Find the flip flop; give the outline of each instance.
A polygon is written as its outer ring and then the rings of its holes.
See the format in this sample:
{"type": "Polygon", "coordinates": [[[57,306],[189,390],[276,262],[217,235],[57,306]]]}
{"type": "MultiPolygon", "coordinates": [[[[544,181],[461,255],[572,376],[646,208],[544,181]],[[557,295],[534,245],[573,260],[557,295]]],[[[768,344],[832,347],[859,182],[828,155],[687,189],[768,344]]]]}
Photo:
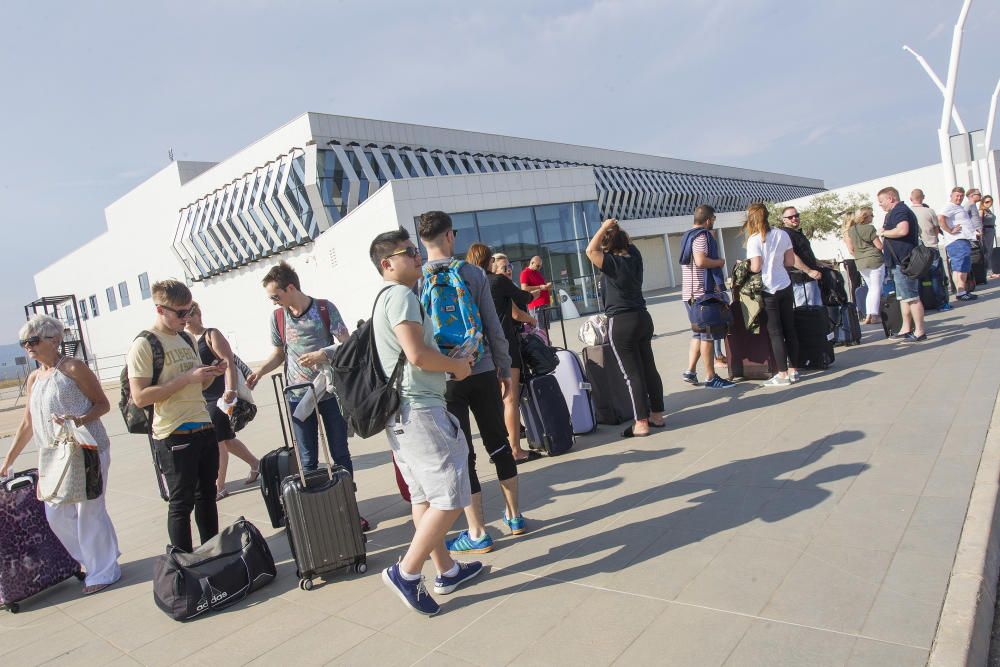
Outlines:
{"type": "Polygon", "coordinates": [[[632,426],[627,427],[621,434],[623,438],[644,437],[649,436],[649,433],[642,434],[638,434],[634,433],[632,426]]]}
{"type": "Polygon", "coordinates": [[[525,458],[520,459],[514,458],[515,464],[520,464],[537,460],[543,457],[539,452],[532,450],[528,450],[527,455],[525,458]]]}
{"type": "Polygon", "coordinates": [[[82,592],[83,596],[95,594],[112,586],[114,582],[111,583],[103,584],[87,586],[83,587],[82,592]]]}
{"type": "Polygon", "coordinates": [[[666,422],[658,423],[654,422],[651,420],[649,420],[648,423],[650,427],[657,428],[665,428],[666,426],[666,422]]]}
{"type": "Polygon", "coordinates": [[[248,476],[245,480],[244,484],[249,485],[255,483],[258,479],[260,475],[259,465],[257,469],[252,469],[248,476]]]}
{"type": "Polygon", "coordinates": [[[222,490],[217,492],[217,498],[216,496],[217,501],[219,501],[229,496],[229,494],[228,490],[224,489],[222,490]]]}

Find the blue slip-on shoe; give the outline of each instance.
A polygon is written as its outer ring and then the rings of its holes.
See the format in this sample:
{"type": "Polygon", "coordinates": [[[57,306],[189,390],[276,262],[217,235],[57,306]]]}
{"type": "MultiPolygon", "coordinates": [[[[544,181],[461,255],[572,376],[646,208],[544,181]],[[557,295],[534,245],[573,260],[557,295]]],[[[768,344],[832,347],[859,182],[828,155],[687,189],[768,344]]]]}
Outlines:
{"type": "Polygon", "coordinates": [[[456,561],[460,571],[453,576],[448,576],[440,574],[435,578],[434,589],[435,593],[443,595],[450,594],[465,582],[472,579],[480,574],[483,569],[482,563],[475,561],[467,563],[456,561]]]}
{"type": "Polygon", "coordinates": [[[512,535],[522,535],[525,531],[525,521],[523,515],[520,514],[513,518],[508,518],[505,512],[502,519],[504,524],[511,530],[512,535]]]}
{"type": "Polygon", "coordinates": [[[683,381],[693,385],[698,385],[698,380],[696,372],[688,371],[683,371],[682,374],[682,379],[683,381]]]}
{"type": "Polygon", "coordinates": [[[484,554],[493,550],[493,541],[487,532],[479,540],[473,540],[466,529],[457,536],[451,540],[446,541],[446,546],[451,553],[456,554],[484,554]]]}
{"type": "Polygon", "coordinates": [[[948,311],[953,309],[953,306],[948,303],[946,303],[941,305],[938,309],[940,311],[948,311]]]}
{"type": "Polygon", "coordinates": [[[735,383],[723,379],[717,375],[710,380],[704,383],[704,387],[714,389],[724,389],[734,387],[735,383]]]}
{"type": "Polygon", "coordinates": [[[422,576],[419,580],[410,581],[401,576],[399,569],[399,564],[397,563],[383,570],[382,575],[383,582],[395,592],[404,603],[418,613],[429,616],[437,614],[440,608],[426,590],[422,576]]]}

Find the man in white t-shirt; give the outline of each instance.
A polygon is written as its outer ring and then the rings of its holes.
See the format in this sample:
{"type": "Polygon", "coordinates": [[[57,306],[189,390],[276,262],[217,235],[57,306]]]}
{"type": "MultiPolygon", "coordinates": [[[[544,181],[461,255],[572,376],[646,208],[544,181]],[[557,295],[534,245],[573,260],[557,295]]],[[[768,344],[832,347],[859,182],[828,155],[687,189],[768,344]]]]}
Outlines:
{"type": "Polygon", "coordinates": [[[942,239],[946,246],[946,250],[957,292],[956,299],[964,301],[974,300],[978,297],[968,291],[968,279],[971,268],[971,241],[976,239],[976,232],[967,210],[962,207],[962,201],[965,195],[964,187],[954,187],[950,195],[950,203],[944,207],[938,217],[939,225],[942,231],[942,239]]]}

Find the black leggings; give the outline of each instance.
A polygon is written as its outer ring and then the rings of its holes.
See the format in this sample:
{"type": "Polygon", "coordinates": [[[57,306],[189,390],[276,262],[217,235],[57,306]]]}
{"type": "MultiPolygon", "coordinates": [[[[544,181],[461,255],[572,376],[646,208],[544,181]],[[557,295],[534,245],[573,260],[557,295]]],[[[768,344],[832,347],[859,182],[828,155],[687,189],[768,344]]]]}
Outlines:
{"type": "Polygon", "coordinates": [[[497,374],[495,369],[473,375],[461,381],[451,381],[447,382],[446,396],[447,410],[459,420],[466,439],[469,453],[468,463],[471,491],[474,495],[482,490],[476,470],[476,456],[472,443],[470,417],[470,410],[475,417],[483,445],[496,469],[498,480],[503,481],[517,476],[517,469],[509,442],[504,417],[504,411],[497,374]]]}
{"type": "Polygon", "coordinates": [[[773,294],[763,292],[764,305],[767,318],[767,328],[773,352],[779,372],[787,372],[790,363],[793,367],[797,367],[799,358],[799,343],[794,324],[794,306],[793,287],[790,285],[773,294]]]}
{"type": "Polygon", "coordinates": [[[651,317],[646,310],[623,312],[610,317],[608,323],[609,338],[611,346],[625,379],[636,420],[648,419],[650,412],[664,412],[664,406],[662,381],[656,368],[651,347],[651,341],[654,329],[651,317]]]}

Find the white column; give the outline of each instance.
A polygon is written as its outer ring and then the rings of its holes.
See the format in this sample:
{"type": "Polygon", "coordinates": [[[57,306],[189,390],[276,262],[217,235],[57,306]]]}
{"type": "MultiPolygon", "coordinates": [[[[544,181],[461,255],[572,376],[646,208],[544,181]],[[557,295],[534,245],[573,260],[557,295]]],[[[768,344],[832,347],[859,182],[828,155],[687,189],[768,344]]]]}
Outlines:
{"type": "Polygon", "coordinates": [[[678,285],[675,274],[674,264],[670,247],[669,238],[669,234],[663,234],[663,239],[670,278],[671,283],[671,287],[675,287],[678,285]]]}

